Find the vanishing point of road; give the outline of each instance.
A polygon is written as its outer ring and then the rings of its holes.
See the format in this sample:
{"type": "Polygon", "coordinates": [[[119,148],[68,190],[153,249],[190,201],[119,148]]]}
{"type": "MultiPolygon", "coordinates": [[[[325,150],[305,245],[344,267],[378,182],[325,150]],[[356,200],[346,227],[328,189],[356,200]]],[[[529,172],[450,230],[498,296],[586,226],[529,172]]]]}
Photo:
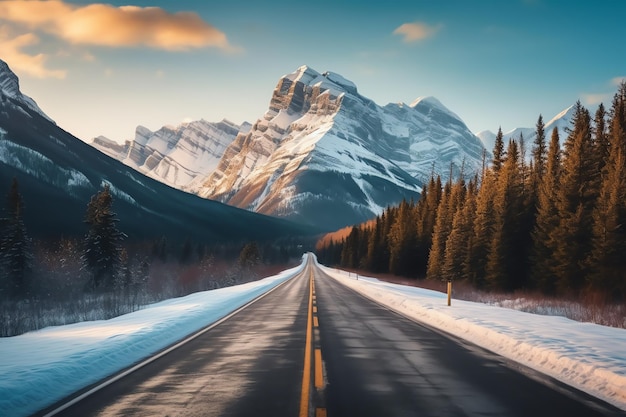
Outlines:
{"type": "Polygon", "coordinates": [[[302,272],[264,296],[188,342],[112,383],[107,383],[79,401],[69,399],[37,415],[64,416],[292,416],[296,417],[471,416],[569,416],[624,416],[622,411],[588,395],[475,346],[398,314],[358,294],[327,275],[317,265],[313,256],[308,255],[302,272]]]}

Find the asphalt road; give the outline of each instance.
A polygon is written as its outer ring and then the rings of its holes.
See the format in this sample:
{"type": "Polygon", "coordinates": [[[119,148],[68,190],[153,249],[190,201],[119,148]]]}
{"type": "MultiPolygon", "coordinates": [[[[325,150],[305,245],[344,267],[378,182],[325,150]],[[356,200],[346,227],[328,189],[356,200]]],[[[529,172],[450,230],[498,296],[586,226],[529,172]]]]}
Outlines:
{"type": "Polygon", "coordinates": [[[318,270],[315,276],[315,283],[321,348],[326,370],[327,385],[325,389],[325,399],[328,416],[412,416],[429,417],[483,416],[556,417],[625,415],[618,409],[528,369],[524,369],[500,357],[468,343],[452,338],[391,311],[354,292],[318,270]]]}
{"type": "Polygon", "coordinates": [[[57,414],[63,416],[328,416],[332,417],[403,416],[550,416],[616,416],[624,413],[596,399],[460,340],[456,340],[386,309],[343,286],[317,268],[307,267],[304,272],[258,301],[189,343],[112,384],[57,414]],[[305,349],[308,340],[310,349],[305,349]]]}
{"type": "Polygon", "coordinates": [[[308,274],[293,279],[231,318],[183,346],[99,391],[58,414],[60,416],[150,416],[297,416],[300,405],[308,300],[308,274]]]}

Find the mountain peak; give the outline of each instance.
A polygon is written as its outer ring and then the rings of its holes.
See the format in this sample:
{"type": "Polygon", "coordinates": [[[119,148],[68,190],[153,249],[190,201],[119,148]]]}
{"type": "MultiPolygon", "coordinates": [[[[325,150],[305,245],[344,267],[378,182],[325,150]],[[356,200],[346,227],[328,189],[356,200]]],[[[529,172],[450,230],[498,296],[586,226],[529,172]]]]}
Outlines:
{"type": "Polygon", "coordinates": [[[571,119],[572,121],[574,110],[575,112],[575,105],[572,105],[562,111],[549,121],[546,125],[551,125],[555,124],[558,120],[562,119],[567,121],[567,123],[569,123],[571,119]]]}
{"type": "Polygon", "coordinates": [[[19,80],[15,73],[11,71],[7,63],[1,60],[0,61],[0,94],[13,98],[17,98],[21,95],[19,87],[19,80]]]}
{"type": "Polygon", "coordinates": [[[409,105],[411,108],[418,109],[423,106],[436,109],[442,112],[452,116],[456,119],[461,120],[459,116],[450,110],[444,105],[438,99],[433,96],[425,96],[423,97],[419,97],[416,99],[409,105]]]}
{"type": "MultiPolygon", "coordinates": [[[[562,141],[567,135],[567,128],[570,127],[573,117],[575,106],[573,105],[568,107],[556,115],[551,120],[544,124],[544,130],[548,139],[555,128],[558,130],[562,141]]],[[[511,139],[518,139],[522,135],[527,143],[532,143],[536,137],[536,127],[519,127],[503,133],[503,139],[506,144],[511,139]]],[[[482,142],[486,149],[490,151],[493,150],[495,144],[496,134],[490,130],[485,130],[475,134],[482,142]]]]}
{"type": "Polygon", "coordinates": [[[283,79],[287,79],[293,82],[300,82],[311,87],[318,87],[322,90],[330,90],[338,94],[344,92],[348,92],[352,94],[357,94],[357,89],[356,84],[337,73],[330,71],[328,71],[321,73],[306,65],[302,65],[295,71],[282,77],[283,79]]]}
{"type": "Polygon", "coordinates": [[[21,93],[19,85],[19,79],[15,73],[10,68],[7,63],[0,59],[0,96],[5,96],[20,102],[41,115],[50,121],[54,123],[39,107],[33,99],[21,93]]]}
{"type": "Polygon", "coordinates": [[[422,96],[424,97],[419,97],[414,100],[410,105],[410,107],[415,107],[421,103],[428,104],[432,106],[439,107],[443,109],[447,109],[438,99],[433,96],[422,96]]]}

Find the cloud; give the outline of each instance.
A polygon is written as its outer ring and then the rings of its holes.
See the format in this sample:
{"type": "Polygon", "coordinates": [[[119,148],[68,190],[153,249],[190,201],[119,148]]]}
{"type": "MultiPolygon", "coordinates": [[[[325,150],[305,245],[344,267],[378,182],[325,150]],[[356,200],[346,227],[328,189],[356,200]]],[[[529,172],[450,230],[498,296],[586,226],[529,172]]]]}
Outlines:
{"type": "Polygon", "coordinates": [[[116,7],[106,4],[92,4],[85,6],[72,5],[60,0],[43,1],[39,0],[0,1],[0,20],[21,24],[32,30],[39,30],[64,40],[72,44],[81,44],[114,47],[130,47],[145,46],[153,48],[174,51],[186,50],[196,48],[214,47],[229,51],[233,50],[224,33],[202,20],[196,13],[190,12],[170,13],[158,7],[146,7],[128,6],[116,7]]]}
{"type": "Polygon", "coordinates": [[[394,30],[393,35],[399,35],[404,36],[404,42],[411,43],[423,40],[428,38],[432,36],[436,33],[442,28],[441,24],[434,26],[429,26],[428,24],[420,22],[414,22],[412,23],[405,23],[400,26],[394,30]]]}
{"type": "Polygon", "coordinates": [[[624,82],[626,82],[626,76],[619,76],[621,77],[616,77],[612,78],[611,83],[611,84],[615,86],[619,86],[624,82]]]}
{"type": "Polygon", "coordinates": [[[588,105],[590,106],[597,105],[601,103],[605,103],[610,101],[612,94],[610,93],[586,93],[582,95],[582,100],[584,105],[588,105]]]}
{"type": "Polygon", "coordinates": [[[55,78],[62,79],[66,77],[66,70],[54,70],[46,67],[46,62],[49,56],[42,53],[34,55],[27,54],[21,51],[25,47],[39,43],[39,38],[33,34],[24,34],[13,38],[9,37],[7,30],[3,27],[0,31],[0,57],[11,66],[12,70],[18,72],[26,74],[36,78],[55,78]]]}
{"type": "MultiPolygon", "coordinates": [[[[611,102],[615,92],[608,92],[604,93],[585,93],[581,94],[583,104],[588,105],[597,105],[601,103],[607,103],[611,102]]],[[[624,82],[626,82],[626,76],[619,76],[611,78],[607,84],[613,88],[617,86],[618,87],[624,82]]]]}

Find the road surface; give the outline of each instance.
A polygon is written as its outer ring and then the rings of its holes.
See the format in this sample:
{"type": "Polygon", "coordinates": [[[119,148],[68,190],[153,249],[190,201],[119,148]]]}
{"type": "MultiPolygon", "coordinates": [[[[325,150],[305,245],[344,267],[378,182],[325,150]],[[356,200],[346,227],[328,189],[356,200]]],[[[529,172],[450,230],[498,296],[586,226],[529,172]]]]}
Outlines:
{"type": "Polygon", "coordinates": [[[625,414],[611,406],[544,376],[514,364],[505,359],[397,314],[346,288],[315,266],[310,256],[302,273],[227,320],[183,346],[56,414],[64,416],[339,416],[521,416],[616,416],[625,414]]]}

